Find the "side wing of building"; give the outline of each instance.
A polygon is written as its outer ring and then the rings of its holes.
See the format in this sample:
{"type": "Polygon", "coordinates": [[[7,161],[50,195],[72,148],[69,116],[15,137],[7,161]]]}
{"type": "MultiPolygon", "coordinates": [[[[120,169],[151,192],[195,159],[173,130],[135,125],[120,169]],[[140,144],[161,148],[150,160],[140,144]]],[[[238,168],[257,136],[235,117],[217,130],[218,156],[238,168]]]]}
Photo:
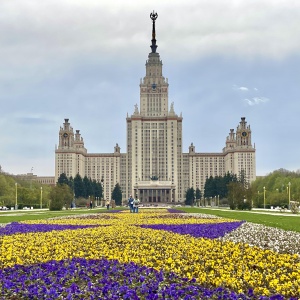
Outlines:
{"type": "Polygon", "coordinates": [[[78,174],[83,178],[86,176],[92,180],[95,180],[102,183],[104,199],[111,199],[111,193],[116,184],[121,182],[121,175],[124,174],[124,163],[126,160],[120,152],[120,148],[117,143],[113,153],[88,153],[86,148],[84,146],[84,142],[79,130],[74,133],[67,118],[59,131],[59,144],[55,151],[55,183],[61,174],[65,173],[67,177],[74,177],[78,174]]]}

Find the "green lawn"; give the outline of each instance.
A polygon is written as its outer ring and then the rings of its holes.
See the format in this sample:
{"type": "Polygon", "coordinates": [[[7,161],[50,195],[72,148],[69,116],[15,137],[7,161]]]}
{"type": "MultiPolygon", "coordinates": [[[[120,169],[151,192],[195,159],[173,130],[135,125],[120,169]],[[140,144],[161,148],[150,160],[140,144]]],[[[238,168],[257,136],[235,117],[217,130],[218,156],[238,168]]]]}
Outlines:
{"type": "Polygon", "coordinates": [[[199,208],[179,208],[181,210],[192,213],[200,213],[216,215],[216,216],[235,219],[239,220],[243,220],[254,223],[262,224],[268,226],[280,228],[286,230],[288,230],[300,232],[300,215],[294,215],[292,214],[288,215],[284,215],[280,213],[273,215],[267,212],[262,212],[258,213],[246,211],[237,211],[227,210],[229,211],[215,209],[199,208]]]}

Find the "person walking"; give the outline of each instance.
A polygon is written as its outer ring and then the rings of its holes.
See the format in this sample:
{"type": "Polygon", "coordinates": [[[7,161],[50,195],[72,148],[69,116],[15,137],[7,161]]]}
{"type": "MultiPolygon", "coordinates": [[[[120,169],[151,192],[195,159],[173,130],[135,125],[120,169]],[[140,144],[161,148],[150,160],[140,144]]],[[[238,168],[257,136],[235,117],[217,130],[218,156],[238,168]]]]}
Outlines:
{"type": "Polygon", "coordinates": [[[140,202],[140,201],[137,196],[134,198],[133,205],[133,211],[136,213],[138,213],[138,209],[140,202]]]}
{"type": "Polygon", "coordinates": [[[130,194],[128,201],[128,205],[131,213],[134,212],[133,209],[133,202],[134,200],[130,194]]]}
{"type": "Polygon", "coordinates": [[[93,201],[91,199],[90,204],[90,209],[94,208],[93,207],[93,201]]]}
{"type": "Polygon", "coordinates": [[[106,205],[108,211],[110,206],[110,201],[108,200],[106,200],[106,205]]]}

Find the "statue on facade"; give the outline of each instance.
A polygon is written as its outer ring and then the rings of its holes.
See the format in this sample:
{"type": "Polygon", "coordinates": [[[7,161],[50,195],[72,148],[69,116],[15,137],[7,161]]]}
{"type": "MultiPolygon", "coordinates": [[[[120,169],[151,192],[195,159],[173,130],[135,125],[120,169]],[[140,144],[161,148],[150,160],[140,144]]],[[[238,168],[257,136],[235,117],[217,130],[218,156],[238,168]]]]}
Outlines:
{"type": "Polygon", "coordinates": [[[139,104],[136,104],[134,105],[135,109],[134,114],[139,114],[138,105],[139,104]]]}

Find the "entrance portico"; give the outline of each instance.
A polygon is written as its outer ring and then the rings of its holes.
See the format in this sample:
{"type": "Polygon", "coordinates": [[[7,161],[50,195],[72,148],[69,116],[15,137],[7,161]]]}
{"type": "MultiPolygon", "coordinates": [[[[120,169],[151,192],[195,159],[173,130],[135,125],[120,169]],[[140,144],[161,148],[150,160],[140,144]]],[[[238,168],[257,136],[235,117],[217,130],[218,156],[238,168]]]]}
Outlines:
{"type": "Polygon", "coordinates": [[[141,202],[146,203],[166,203],[175,202],[175,185],[170,181],[166,181],[152,180],[150,181],[141,181],[137,183],[134,187],[134,195],[138,196],[141,202]]]}

